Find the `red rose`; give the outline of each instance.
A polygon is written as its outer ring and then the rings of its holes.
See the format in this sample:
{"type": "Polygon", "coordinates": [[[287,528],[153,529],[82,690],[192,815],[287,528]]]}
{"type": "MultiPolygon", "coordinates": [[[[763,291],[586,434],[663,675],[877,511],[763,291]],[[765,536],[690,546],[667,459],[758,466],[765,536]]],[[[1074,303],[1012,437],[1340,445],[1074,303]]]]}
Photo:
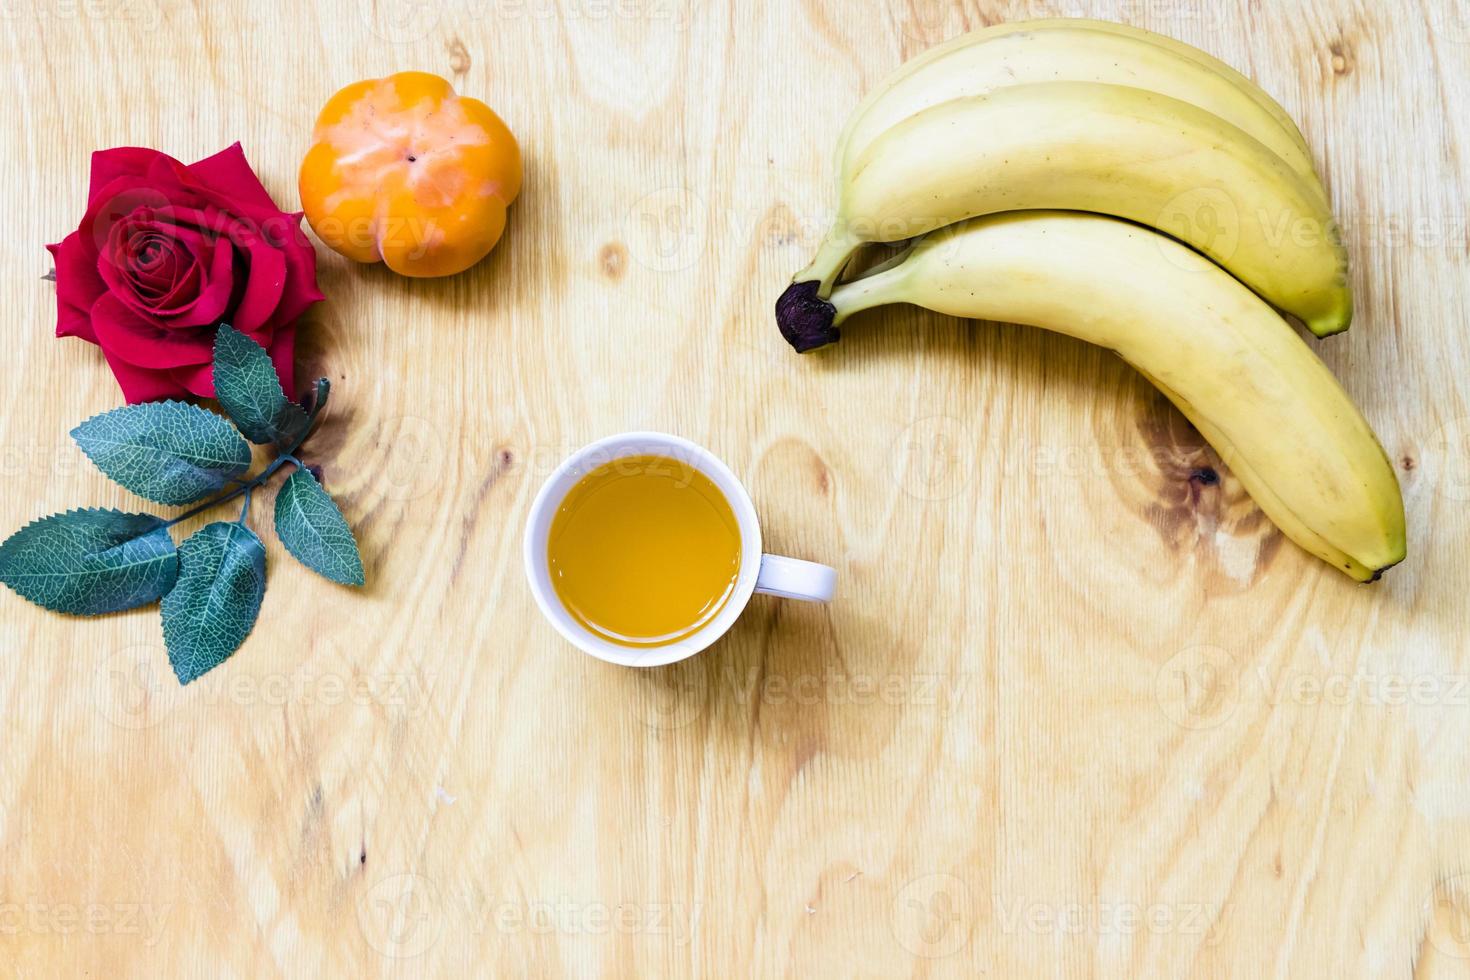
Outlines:
{"type": "Polygon", "coordinates": [[[268,349],[287,395],[294,395],[295,320],[312,304],[324,298],[316,286],[316,254],[300,228],[301,213],[281,213],[254,174],[238,143],[189,167],[152,149],[124,147],[93,153],[87,211],[78,230],[49,248],[55,260],[58,307],[57,336],[78,336],[100,346],[129,403],[189,395],[213,397],[212,356],[215,330],[227,322],[268,349]]]}

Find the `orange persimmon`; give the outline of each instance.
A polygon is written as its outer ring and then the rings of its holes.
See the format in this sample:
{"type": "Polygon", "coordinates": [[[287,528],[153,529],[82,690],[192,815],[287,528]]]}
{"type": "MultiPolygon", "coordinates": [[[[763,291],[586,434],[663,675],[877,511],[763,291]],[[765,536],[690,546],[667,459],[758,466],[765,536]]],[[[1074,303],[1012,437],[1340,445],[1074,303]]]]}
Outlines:
{"type": "Polygon", "coordinates": [[[522,167],[518,143],[504,122],[484,102],[456,94],[447,80],[426,72],[404,72],[350,84],[331,97],[316,120],[312,145],[302,163],[299,179],[300,198],[308,223],[325,244],[349,258],[364,263],[383,261],[395,272],[408,276],[427,277],[457,274],[482,259],[502,237],[507,208],[520,192],[522,167]]]}

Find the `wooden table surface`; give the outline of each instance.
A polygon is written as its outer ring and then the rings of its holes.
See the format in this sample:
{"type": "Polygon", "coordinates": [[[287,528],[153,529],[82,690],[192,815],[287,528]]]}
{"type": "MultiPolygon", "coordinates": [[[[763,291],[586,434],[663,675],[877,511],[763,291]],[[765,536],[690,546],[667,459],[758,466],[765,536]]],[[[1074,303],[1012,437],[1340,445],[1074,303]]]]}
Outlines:
{"type": "Polygon", "coordinates": [[[0,120],[0,177],[8,226],[0,241],[0,531],[75,505],[139,506],[97,473],[67,438],[71,425],[122,401],[97,349],[56,338],[47,244],[77,226],[93,148],[149,145],[191,162],[237,140],[281,206],[296,208],[295,175],[317,107],[343,83],[413,67],[438,72],[498,108],[524,144],[527,184],[494,257],[458,278],[414,282],[319,251],[324,302],[303,325],[302,370],[331,375],[334,404],[309,449],[360,535],[370,583],[361,594],[312,577],[269,539],[269,585],[257,630],[228,664],[182,690],[168,669],[156,610],[74,621],[0,594],[0,973],[9,976],[535,976],[1446,977],[1470,974],[1470,409],[1466,397],[1470,9],[1452,0],[1397,5],[1335,0],[720,2],[698,0],[210,0],[8,0],[0,20],[8,110],[0,120]],[[907,57],[963,29],[1055,12],[1114,18],[1165,31],[1224,57],[1259,80],[1302,124],[1349,236],[1360,315],[1352,331],[1318,347],[1383,439],[1405,486],[1411,557],[1376,587],[1359,586],[1281,538],[1228,476],[1220,487],[1190,479],[1212,456],[1165,401],[1111,354],[1038,331],[892,309],[854,322],[839,348],[799,359],[777,335],[770,306],[816,243],[833,202],[828,159],[841,124],[862,93],[907,57]],[[678,432],[722,454],[752,490],[771,550],[835,564],[841,595],[829,608],[757,597],[729,637],[693,662],[644,672],[603,665],[568,647],[535,611],[519,558],[530,498],[563,454],[595,437],[634,427],[678,432]]]}

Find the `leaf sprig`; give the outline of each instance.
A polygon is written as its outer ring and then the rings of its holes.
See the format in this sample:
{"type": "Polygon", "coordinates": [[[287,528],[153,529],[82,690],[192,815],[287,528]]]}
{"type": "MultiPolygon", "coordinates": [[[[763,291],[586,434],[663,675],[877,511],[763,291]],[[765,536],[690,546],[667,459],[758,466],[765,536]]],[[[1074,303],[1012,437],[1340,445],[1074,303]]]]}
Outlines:
{"type": "Polygon", "coordinates": [[[267,351],[249,337],[225,324],[217,330],[213,366],[216,394],[229,419],[196,405],[173,401],[132,405],[95,416],[73,429],[72,437],[102,472],[131,492],[159,504],[198,505],[173,519],[101,508],[70,510],[31,523],[0,544],[0,581],[28,600],[56,612],[88,616],[120,611],[161,600],[163,632],[169,660],[181,684],[186,684],[222,663],[242,645],[257,620],[265,589],[265,548],[247,524],[251,494],[287,465],[295,467],[277,494],[274,517],[275,530],[288,552],[307,567],[334,582],[358,587],[365,583],[359,548],[339,508],[297,455],[327,401],[331,386],[325,377],[317,381],[309,410],[286,397],[267,351]],[[168,529],[191,517],[240,497],[244,500],[238,520],[210,523],[176,546],[168,529]],[[252,458],[247,441],[275,445],[279,454],[254,478],[244,479],[252,458]]]}

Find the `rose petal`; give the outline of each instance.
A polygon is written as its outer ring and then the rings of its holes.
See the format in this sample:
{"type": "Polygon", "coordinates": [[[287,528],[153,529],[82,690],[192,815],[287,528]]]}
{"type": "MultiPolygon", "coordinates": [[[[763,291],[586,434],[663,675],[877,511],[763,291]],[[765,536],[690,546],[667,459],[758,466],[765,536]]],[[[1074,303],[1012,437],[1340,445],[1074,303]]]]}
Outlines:
{"type": "MultiPolygon", "coordinates": [[[[272,328],[292,322],[314,303],[325,298],[316,284],[316,252],[300,227],[301,213],[282,215],[284,233],[277,236],[280,240],[279,252],[286,262],[286,276],[276,308],[263,325],[272,328]]],[[[215,208],[204,209],[176,208],[172,211],[180,222],[214,230],[244,242],[249,238],[248,232],[254,231],[247,222],[236,220],[215,208]]],[[[275,244],[275,239],[262,235],[266,245],[275,244]]],[[[246,333],[252,328],[238,325],[246,333]]]]}
{"type": "Polygon", "coordinates": [[[238,219],[217,209],[209,208],[202,211],[177,209],[178,219],[208,228],[226,237],[235,246],[234,255],[244,263],[244,285],[234,302],[231,324],[247,334],[277,320],[273,315],[279,306],[288,273],[286,256],[267,242],[249,221],[238,219]]]}
{"type": "Polygon", "coordinates": [[[155,306],[177,286],[180,280],[197,263],[193,255],[172,236],[163,236],[153,231],[137,233],[130,242],[132,280],[139,294],[155,306]]]}
{"type": "Polygon", "coordinates": [[[158,154],[149,162],[144,175],[150,185],[167,193],[171,200],[175,197],[172,191],[185,191],[198,193],[198,184],[190,177],[187,167],[177,160],[164,154],[158,154]]]}
{"type": "Polygon", "coordinates": [[[104,347],[103,352],[108,364],[119,384],[128,403],[133,404],[140,402],[188,395],[188,390],[172,379],[170,371],[159,371],[131,364],[119,358],[104,347]]]}
{"type": "Polygon", "coordinates": [[[287,265],[287,280],[282,292],[282,299],[270,323],[271,327],[292,323],[302,315],[315,303],[326,299],[317,284],[317,258],[315,250],[299,226],[301,213],[292,214],[293,223],[291,240],[283,243],[281,250],[287,265]]]}
{"type": "Polygon", "coordinates": [[[95,344],[97,340],[92,328],[89,315],[84,311],[71,306],[58,298],[58,312],[56,330],[56,337],[74,336],[95,344]]]}
{"type": "MultiPolygon", "coordinates": [[[[208,249],[207,254],[199,256],[200,276],[196,283],[193,277],[180,283],[180,287],[153,309],[133,295],[124,270],[107,267],[106,255],[99,257],[99,271],[108,281],[114,295],[133,309],[137,314],[163,328],[173,329],[199,327],[218,323],[229,309],[234,291],[234,251],[229,241],[208,242],[207,236],[200,236],[201,244],[195,247],[208,249]]],[[[182,237],[198,234],[177,225],[174,231],[182,237]]]]}
{"type": "Polygon", "coordinates": [[[199,292],[205,267],[198,257],[191,257],[191,262],[185,271],[179,275],[167,293],[160,297],[154,305],[162,317],[166,316],[173,311],[187,305],[199,292]]]}
{"type": "Polygon", "coordinates": [[[190,368],[178,368],[170,371],[169,375],[173,382],[197,397],[212,398],[216,395],[213,379],[213,364],[209,364],[190,368]]]}
{"type": "Polygon", "coordinates": [[[248,266],[245,275],[245,287],[236,304],[231,323],[241,331],[253,331],[265,325],[279,304],[287,275],[286,259],[281,252],[270,247],[251,231],[238,227],[229,236],[242,251],[248,266]]]}
{"type": "Polygon", "coordinates": [[[178,275],[166,294],[162,296],[152,308],[161,319],[184,310],[197,298],[205,270],[212,266],[216,247],[214,236],[189,224],[177,223],[176,209],[166,208],[156,213],[160,218],[166,220],[168,233],[190,258],[191,264],[178,275]]]}
{"type": "MultiPolygon", "coordinates": [[[[114,225],[109,240],[99,252],[96,262],[96,271],[106,284],[110,295],[129,306],[144,319],[156,320],[152,313],[153,304],[136,295],[131,277],[125,243],[119,240],[127,238],[127,224],[120,221],[114,225]]],[[[157,325],[162,326],[161,320],[157,325]]]]}
{"type": "Polygon", "coordinates": [[[212,260],[213,245],[206,245],[203,260],[186,249],[175,260],[177,265],[172,282],[167,285],[167,292],[162,292],[149,302],[148,307],[156,312],[154,317],[162,323],[167,323],[167,318],[172,312],[184,308],[198,296],[205,269],[204,261],[212,260]]]}
{"type": "Polygon", "coordinates": [[[241,145],[238,141],[213,155],[188,166],[186,170],[197,183],[222,199],[216,202],[226,204],[233,210],[242,209],[270,216],[281,215],[280,211],[246,160],[241,145]]]}
{"type": "MultiPolygon", "coordinates": [[[[114,224],[141,209],[152,211],[170,208],[170,199],[158,187],[150,186],[145,178],[125,176],[106,184],[90,202],[78,229],[82,248],[93,261],[109,239],[114,224]]],[[[174,193],[181,203],[191,206],[199,201],[195,196],[180,190],[174,193]]]]}
{"type": "Polygon", "coordinates": [[[85,254],[78,234],[74,232],[55,245],[47,245],[55,264],[57,302],[58,306],[57,336],[77,336],[94,343],[98,342],[90,324],[89,310],[96,298],[106,291],[106,286],[85,254]]]}
{"type": "Polygon", "coordinates": [[[197,259],[175,239],[159,237],[140,246],[129,244],[133,254],[130,258],[129,278],[140,299],[151,309],[157,309],[181,285],[181,281],[197,270],[197,259]]]}
{"type": "Polygon", "coordinates": [[[216,263],[213,236],[190,226],[173,223],[174,208],[150,209],[141,208],[114,225],[106,247],[98,255],[97,270],[113,293],[140,315],[162,326],[197,326],[218,320],[220,313],[207,307],[201,311],[197,305],[203,292],[200,285],[206,266],[216,263]],[[146,296],[139,290],[130,244],[136,236],[146,234],[172,241],[191,258],[188,264],[163,295],[146,296]]]}
{"type": "MultiPolygon", "coordinates": [[[[136,305],[136,299],[132,295],[127,241],[131,236],[131,229],[138,226],[138,219],[134,216],[127,216],[112,224],[107,241],[99,252],[96,270],[112,292],[125,302],[136,305]]],[[[147,312],[145,307],[139,312],[147,312]]]]}
{"type": "Polygon", "coordinates": [[[277,330],[271,342],[266,348],[274,364],[283,389],[289,399],[297,400],[299,396],[295,386],[295,368],[294,359],[296,336],[296,330],[294,324],[277,330]]]}
{"type": "Polygon", "coordinates": [[[86,251],[79,233],[73,232],[57,244],[47,246],[55,261],[58,289],[66,294],[68,301],[79,306],[87,306],[108,287],[97,273],[95,266],[86,251]]]}
{"type": "Polygon", "coordinates": [[[114,294],[109,293],[100,298],[91,309],[91,322],[100,346],[112,356],[135,366],[161,369],[189,366],[211,362],[213,350],[213,330],[184,330],[164,328],[138,314],[114,294]]]}
{"type": "Polygon", "coordinates": [[[90,323],[90,318],[86,312],[69,305],[58,297],[58,312],[56,330],[56,337],[75,336],[95,344],[97,340],[90,323]]]}
{"type": "Polygon", "coordinates": [[[120,177],[144,177],[154,159],[164,155],[153,149],[126,146],[96,151],[92,153],[88,195],[89,204],[95,200],[101,188],[120,177]]]}
{"type": "Polygon", "coordinates": [[[192,326],[218,323],[229,310],[235,286],[234,273],[234,251],[226,241],[216,241],[210,267],[206,270],[200,293],[187,313],[170,314],[169,323],[173,326],[192,326]]]}

